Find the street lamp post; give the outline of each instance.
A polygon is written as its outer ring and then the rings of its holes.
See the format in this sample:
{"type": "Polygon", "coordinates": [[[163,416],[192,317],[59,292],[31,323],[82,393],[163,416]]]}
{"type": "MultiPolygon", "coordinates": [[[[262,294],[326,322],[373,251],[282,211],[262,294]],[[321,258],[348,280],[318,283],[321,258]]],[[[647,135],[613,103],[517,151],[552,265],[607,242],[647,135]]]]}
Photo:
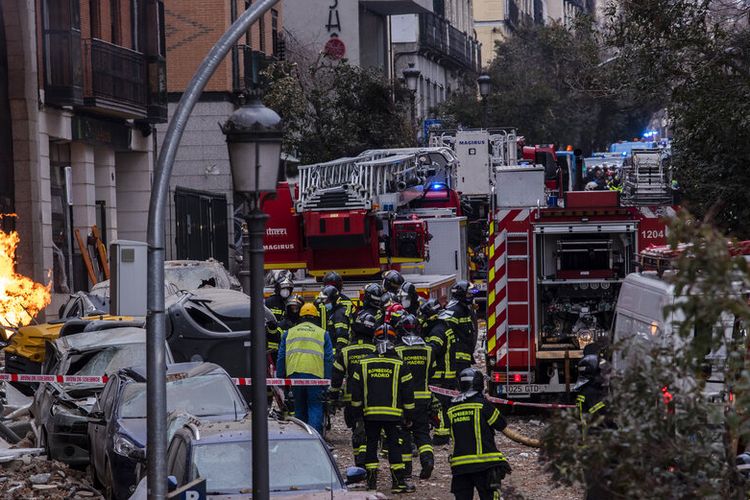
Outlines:
{"type": "Polygon", "coordinates": [[[491,77],[485,73],[480,75],[477,79],[477,83],[479,88],[479,92],[482,100],[482,127],[485,128],[487,127],[487,98],[491,91],[491,77]]]}
{"type": "MultiPolygon", "coordinates": [[[[147,334],[147,456],[148,473],[147,486],[149,499],[164,500],[167,493],[167,472],[166,461],[167,439],[166,368],[165,339],[166,330],[164,280],[165,235],[166,207],[169,196],[169,187],[172,170],[178,147],[191,113],[207,83],[225,57],[240,38],[246,34],[252,24],[275,5],[280,0],[259,0],[247,8],[213,46],[199,67],[182,95],[168,126],[155,168],[149,207],[147,237],[149,247],[147,265],[148,270],[147,301],[148,308],[146,324],[147,334]]],[[[264,500],[268,498],[268,492],[256,492],[255,482],[262,479],[255,477],[253,489],[253,498],[264,500]]]]}
{"type": "Polygon", "coordinates": [[[402,72],[407,88],[410,92],[410,106],[411,124],[412,128],[415,133],[417,128],[415,102],[418,83],[421,74],[421,70],[415,68],[413,63],[409,63],[407,68],[405,68],[402,72]]]}
{"type": "Polygon", "coordinates": [[[246,199],[247,238],[244,243],[243,276],[243,286],[250,297],[251,318],[250,341],[245,344],[247,351],[247,366],[252,378],[252,476],[253,498],[268,498],[269,492],[268,440],[266,386],[267,362],[265,346],[265,323],[263,294],[264,260],[263,239],[266,215],[260,209],[260,193],[275,192],[280,170],[280,161],[282,134],[281,117],[256,99],[236,110],[221,128],[226,137],[235,192],[242,193],[246,199]]]}

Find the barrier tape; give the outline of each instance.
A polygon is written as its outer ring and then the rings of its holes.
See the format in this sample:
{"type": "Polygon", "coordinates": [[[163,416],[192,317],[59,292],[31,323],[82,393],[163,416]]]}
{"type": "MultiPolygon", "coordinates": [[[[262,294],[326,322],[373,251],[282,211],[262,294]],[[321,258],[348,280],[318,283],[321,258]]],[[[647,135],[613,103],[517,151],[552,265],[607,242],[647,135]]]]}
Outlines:
{"type": "MultiPolygon", "coordinates": [[[[105,376],[52,375],[31,374],[0,373],[0,381],[35,383],[35,382],[80,383],[106,383],[109,377],[105,376]]],[[[330,379],[300,379],[266,378],[266,386],[330,386],[330,379]]],[[[514,406],[560,409],[576,407],[571,405],[552,403],[531,403],[514,401],[490,396],[485,396],[487,400],[493,403],[514,406]]],[[[433,386],[428,387],[434,393],[452,397],[458,396],[460,391],[433,386]]],[[[244,386],[252,385],[252,378],[232,378],[233,382],[237,385],[244,386]]]]}
{"type": "MultiPolygon", "coordinates": [[[[558,409],[575,408],[575,405],[571,405],[554,403],[531,403],[514,401],[485,395],[485,397],[489,402],[512,406],[518,406],[540,408],[549,408],[558,409]]],[[[447,389],[435,386],[429,386],[431,392],[442,395],[454,397],[460,395],[462,392],[455,390],[447,389]]]]}

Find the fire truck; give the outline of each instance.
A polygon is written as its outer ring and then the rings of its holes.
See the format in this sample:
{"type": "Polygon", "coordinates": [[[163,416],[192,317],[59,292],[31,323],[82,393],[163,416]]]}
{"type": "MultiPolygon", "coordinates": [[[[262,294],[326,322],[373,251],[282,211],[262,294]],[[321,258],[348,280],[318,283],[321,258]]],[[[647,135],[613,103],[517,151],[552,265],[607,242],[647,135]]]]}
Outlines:
{"type": "Polygon", "coordinates": [[[299,176],[288,182],[279,183],[276,195],[262,199],[263,211],[270,216],[264,241],[266,269],[286,269],[298,271],[297,285],[304,295],[316,294],[320,287],[316,280],[332,269],[347,279],[344,293],[357,295],[356,291],[388,269],[397,269],[416,285],[423,296],[447,300],[449,288],[455,280],[467,278],[466,247],[466,222],[455,187],[457,160],[452,151],[445,147],[368,150],[357,156],[299,167],[299,176]],[[300,269],[305,277],[299,279],[300,269]]]}
{"type": "Polygon", "coordinates": [[[486,354],[492,392],[512,398],[551,397],[569,392],[576,377],[576,366],[587,345],[606,343],[620,286],[627,275],[633,271],[638,250],[666,243],[668,219],[674,215],[669,179],[659,150],[634,151],[632,164],[625,170],[623,191],[570,191],[551,189],[548,167],[538,164],[495,167],[492,215],[489,232],[486,354]]]}

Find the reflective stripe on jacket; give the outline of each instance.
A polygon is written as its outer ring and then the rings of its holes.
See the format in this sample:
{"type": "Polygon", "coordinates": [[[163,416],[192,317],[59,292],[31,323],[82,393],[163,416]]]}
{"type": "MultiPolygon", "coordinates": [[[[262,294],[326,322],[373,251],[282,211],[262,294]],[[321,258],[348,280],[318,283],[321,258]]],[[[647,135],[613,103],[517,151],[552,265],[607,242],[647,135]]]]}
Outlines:
{"type": "Polygon", "coordinates": [[[447,411],[454,447],[450,462],[453,474],[459,474],[477,472],[494,466],[506,460],[504,456],[497,448],[495,444],[495,431],[505,429],[506,423],[499,411],[484,399],[481,395],[477,394],[454,404],[447,411]]]}
{"type": "Polygon", "coordinates": [[[325,330],[309,322],[305,322],[290,329],[287,334],[286,339],[286,372],[287,376],[297,373],[304,373],[313,375],[320,378],[324,378],[325,339],[326,334],[325,330]]]}

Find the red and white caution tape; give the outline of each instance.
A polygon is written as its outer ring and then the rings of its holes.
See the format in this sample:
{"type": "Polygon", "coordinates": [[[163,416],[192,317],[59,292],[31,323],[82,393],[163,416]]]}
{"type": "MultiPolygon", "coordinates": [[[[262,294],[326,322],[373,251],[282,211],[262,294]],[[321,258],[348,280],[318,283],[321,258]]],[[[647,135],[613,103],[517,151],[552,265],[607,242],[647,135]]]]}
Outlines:
{"type": "Polygon", "coordinates": [[[67,375],[52,375],[30,374],[0,373],[0,381],[19,382],[43,382],[74,383],[106,383],[107,379],[107,376],[89,376],[67,375]]]}
{"type": "MultiPolygon", "coordinates": [[[[519,406],[541,408],[551,408],[555,409],[574,408],[576,407],[572,405],[553,403],[531,403],[514,401],[490,396],[485,395],[485,397],[489,402],[513,406],[519,406]]],[[[447,389],[435,386],[428,386],[433,393],[454,397],[460,395],[462,392],[455,390],[447,389]]]]}
{"type": "MultiPolygon", "coordinates": [[[[266,378],[266,386],[326,386],[330,385],[330,379],[295,379],[273,378],[266,378]]],[[[252,384],[252,378],[232,378],[236,385],[248,386],[252,384]]]]}

